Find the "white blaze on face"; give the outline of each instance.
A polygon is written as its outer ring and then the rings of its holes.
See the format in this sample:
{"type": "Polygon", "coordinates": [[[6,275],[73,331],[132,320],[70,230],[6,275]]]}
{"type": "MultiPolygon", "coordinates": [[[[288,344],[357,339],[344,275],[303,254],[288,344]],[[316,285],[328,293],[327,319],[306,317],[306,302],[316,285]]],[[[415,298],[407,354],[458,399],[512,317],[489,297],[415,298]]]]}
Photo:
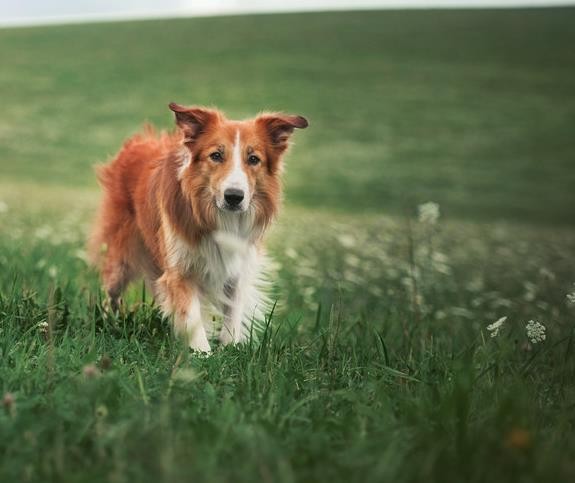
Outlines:
{"type": "Polygon", "coordinates": [[[243,163],[241,145],[240,134],[239,129],[236,133],[235,139],[232,151],[232,156],[231,161],[232,165],[231,170],[227,177],[224,180],[222,184],[222,191],[232,188],[242,190],[244,193],[244,200],[242,205],[246,206],[250,199],[248,178],[246,173],[243,168],[243,163]]]}

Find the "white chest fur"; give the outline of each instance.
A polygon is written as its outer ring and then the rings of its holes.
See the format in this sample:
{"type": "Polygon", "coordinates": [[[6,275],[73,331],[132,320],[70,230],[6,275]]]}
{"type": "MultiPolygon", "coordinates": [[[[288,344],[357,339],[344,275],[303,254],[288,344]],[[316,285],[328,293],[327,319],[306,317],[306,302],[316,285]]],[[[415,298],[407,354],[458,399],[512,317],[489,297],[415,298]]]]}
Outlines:
{"type": "Polygon", "coordinates": [[[199,283],[204,294],[219,297],[224,285],[230,281],[237,281],[259,269],[260,256],[254,243],[255,235],[253,228],[253,217],[249,213],[221,213],[218,222],[218,229],[201,240],[197,246],[192,246],[179,236],[168,226],[164,226],[169,267],[175,269],[183,275],[188,275],[199,283]]]}
{"type": "Polygon", "coordinates": [[[254,322],[257,326],[264,321],[270,309],[270,304],[265,294],[269,284],[265,274],[266,258],[254,244],[260,234],[254,231],[252,218],[249,212],[244,214],[232,213],[222,213],[219,220],[218,229],[204,239],[196,246],[192,246],[168,227],[164,226],[168,260],[171,269],[192,280],[199,286],[203,321],[212,321],[214,316],[223,316],[225,306],[230,307],[229,316],[238,323],[246,338],[254,322]],[[226,284],[234,287],[233,294],[225,291],[226,284]]]}

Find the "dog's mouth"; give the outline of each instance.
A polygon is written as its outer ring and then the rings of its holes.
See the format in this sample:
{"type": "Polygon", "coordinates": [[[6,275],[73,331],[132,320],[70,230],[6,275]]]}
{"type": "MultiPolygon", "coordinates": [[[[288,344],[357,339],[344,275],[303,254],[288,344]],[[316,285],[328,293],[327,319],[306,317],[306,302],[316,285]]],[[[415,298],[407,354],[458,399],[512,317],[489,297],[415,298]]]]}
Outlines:
{"type": "Polygon", "coordinates": [[[234,213],[242,213],[247,211],[249,207],[247,203],[243,202],[239,203],[229,203],[229,201],[216,199],[215,203],[217,207],[220,211],[234,213]]]}
{"type": "Polygon", "coordinates": [[[243,212],[247,210],[241,206],[233,205],[229,205],[225,203],[224,202],[224,206],[221,208],[223,211],[230,212],[243,212]]]}

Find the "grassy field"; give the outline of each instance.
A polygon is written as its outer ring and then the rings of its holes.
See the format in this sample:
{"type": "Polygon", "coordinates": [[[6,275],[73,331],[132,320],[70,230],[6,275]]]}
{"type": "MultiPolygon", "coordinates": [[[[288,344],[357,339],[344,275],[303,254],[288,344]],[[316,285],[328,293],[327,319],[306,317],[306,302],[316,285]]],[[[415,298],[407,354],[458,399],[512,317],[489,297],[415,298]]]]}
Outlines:
{"type": "Polygon", "coordinates": [[[339,13],[161,21],[0,30],[0,398],[0,481],[123,481],[290,482],[299,481],[562,482],[575,481],[575,303],[567,296],[575,292],[575,179],[573,134],[575,127],[575,8],[551,10],[339,13]],[[104,160],[147,119],[165,128],[172,125],[168,101],[217,105],[236,118],[265,109],[280,109],[308,116],[312,127],[296,134],[286,176],[286,207],[268,242],[274,261],[274,294],[279,302],[264,334],[246,346],[221,348],[207,358],[192,354],[177,342],[140,284],[132,287],[122,314],[105,314],[97,276],[85,263],[84,239],[99,196],[90,165],[104,160]],[[531,319],[545,327],[545,339],[525,329],[531,319]],[[436,220],[431,206],[418,217],[418,205],[438,202],[441,214],[436,220]],[[499,329],[487,327],[502,317],[508,317],[499,329]]]}

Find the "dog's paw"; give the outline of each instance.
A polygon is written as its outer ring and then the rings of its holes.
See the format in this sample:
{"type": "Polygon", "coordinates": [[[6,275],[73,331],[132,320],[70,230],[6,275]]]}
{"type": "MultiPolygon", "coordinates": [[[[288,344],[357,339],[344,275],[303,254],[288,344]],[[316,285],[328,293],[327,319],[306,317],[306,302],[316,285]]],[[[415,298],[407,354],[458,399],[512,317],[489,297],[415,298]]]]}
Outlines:
{"type": "Polygon", "coordinates": [[[189,342],[189,346],[191,350],[197,352],[202,353],[206,355],[211,354],[211,348],[209,343],[204,332],[197,334],[201,331],[195,331],[197,333],[190,337],[189,342]]]}
{"type": "Polygon", "coordinates": [[[224,328],[221,330],[219,337],[220,344],[224,346],[227,345],[234,343],[234,341],[232,335],[229,331],[224,328]]]}
{"type": "Polygon", "coordinates": [[[237,333],[232,333],[227,327],[223,327],[219,335],[219,340],[221,345],[224,346],[232,344],[232,345],[241,344],[246,342],[246,338],[241,332],[237,333]]]}
{"type": "Polygon", "coordinates": [[[224,327],[223,327],[219,335],[219,340],[222,346],[224,346],[232,344],[237,344],[241,342],[239,335],[231,332],[228,328],[224,327]]]}
{"type": "Polygon", "coordinates": [[[121,298],[112,298],[108,297],[103,300],[102,305],[102,309],[105,314],[112,316],[116,316],[120,314],[121,309],[123,305],[123,302],[121,298]]]}

